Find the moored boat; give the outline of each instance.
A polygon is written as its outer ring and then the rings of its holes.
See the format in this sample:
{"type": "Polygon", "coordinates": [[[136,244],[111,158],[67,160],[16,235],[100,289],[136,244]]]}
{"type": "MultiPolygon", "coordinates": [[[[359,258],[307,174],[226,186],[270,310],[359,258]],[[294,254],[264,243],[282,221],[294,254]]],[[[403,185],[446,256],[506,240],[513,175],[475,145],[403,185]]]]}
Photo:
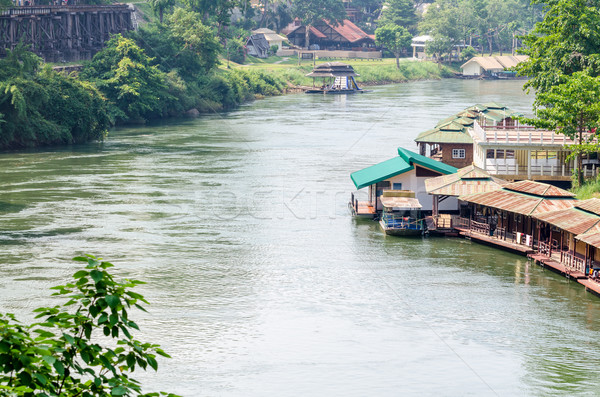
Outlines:
{"type": "Polygon", "coordinates": [[[424,234],[426,230],[426,224],[421,214],[421,206],[413,191],[403,190],[391,190],[384,191],[380,199],[383,206],[383,210],[380,220],[380,224],[385,233],[389,235],[400,236],[418,236],[424,234]]]}

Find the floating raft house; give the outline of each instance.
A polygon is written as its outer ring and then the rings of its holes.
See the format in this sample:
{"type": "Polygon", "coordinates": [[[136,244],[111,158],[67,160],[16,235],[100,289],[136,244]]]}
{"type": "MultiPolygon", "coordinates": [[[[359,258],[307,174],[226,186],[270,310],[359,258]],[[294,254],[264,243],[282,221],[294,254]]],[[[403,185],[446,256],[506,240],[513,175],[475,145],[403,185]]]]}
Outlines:
{"type": "Polygon", "coordinates": [[[319,78],[323,78],[323,84],[321,87],[306,91],[306,93],[342,94],[361,92],[363,91],[357,84],[354,77],[359,76],[350,65],[339,62],[328,62],[316,66],[311,73],[305,75],[308,77],[319,78]]]}

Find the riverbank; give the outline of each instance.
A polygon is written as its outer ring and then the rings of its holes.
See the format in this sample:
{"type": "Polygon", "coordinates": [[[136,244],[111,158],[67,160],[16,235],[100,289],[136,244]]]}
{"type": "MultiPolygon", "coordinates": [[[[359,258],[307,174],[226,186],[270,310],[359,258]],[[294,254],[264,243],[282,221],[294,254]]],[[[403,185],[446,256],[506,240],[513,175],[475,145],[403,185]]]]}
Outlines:
{"type": "Polygon", "coordinates": [[[271,76],[278,78],[295,87],[313,86],[314,79],[306,76],[312,70],[314,66],[324,62],[337,61],[349,64],[359,75],[356,79],[359,84],[363,86],[383,85],[410,82],[408,81],[434,80],[454,77],[454,71],[448,66],[428,61],[417,61],[410,59],[403,59],[400,63],[400,68],[396,68],[396,62],[394,58],[390,58],[362,60],[351,59],[304,61],[299,64],[297,57],[270,57],[266,59],[250,58],[248,64],[236,64],[230,63],[232,69],[267,72],[271,76]]]}

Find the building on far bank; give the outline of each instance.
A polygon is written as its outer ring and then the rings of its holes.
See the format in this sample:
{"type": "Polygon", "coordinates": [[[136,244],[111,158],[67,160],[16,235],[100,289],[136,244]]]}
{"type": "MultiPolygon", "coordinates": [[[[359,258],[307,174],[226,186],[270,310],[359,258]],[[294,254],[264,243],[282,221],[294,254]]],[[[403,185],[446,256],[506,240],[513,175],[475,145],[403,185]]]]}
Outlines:
{"type": "Polygon", "coordinates": [[[477,76],[502,77],[504,72],[511,68],[516,66],[520,63],[526,61],[529,57],[525,55],[517,55],[513,56],[478,56],[470,59],[461,66],[463,76],[477,76]]]}

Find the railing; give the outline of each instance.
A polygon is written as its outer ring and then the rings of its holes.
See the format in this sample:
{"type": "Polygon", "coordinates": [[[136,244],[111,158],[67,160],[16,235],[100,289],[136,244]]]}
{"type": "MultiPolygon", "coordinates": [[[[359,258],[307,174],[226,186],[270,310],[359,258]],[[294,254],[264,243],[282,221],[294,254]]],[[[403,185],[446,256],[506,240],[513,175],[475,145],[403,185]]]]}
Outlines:
{"type": "Polygon", "coordinates": [[[489,236],[490,234],[490,226],[489,224],[475,221],[471,221],[470,230],[471,231],[483,234],[489,236]]]}
{"type": "Polygon", "coordinates": [[[420,230],[424,230],[423,220],[410,217],[405,217],[385,214],[382,216],[382,220],[386,227],[398,229],[420,230]]]}
{"type": "Polygon", "coordinates": [[[585,260],[574,255],[569,252],[562,252],[562,263],[568,270],[573,271],[577,271],[585,274],[586,265],[585,260]]]}
{"type": "MultiPolygon", "coordinates": [[[[575,141],[563,134],[559,134],[553,131],[540,130],[530,126],[482,126],[475,120],[473,127],[473,133],[474,137],[483,142],[489,143],[508,144],[521,144],[552,145],[563,146],[567,144],[574,144],[575,141]]],[[[593,135],[588,132],[583,134],[584,141],[593,135]]],[[[598,139],[593,139],[591,143],[596,143],[598,139]]]]}
{"type": "MultiPolygon", "coordinates": [[[[524,167],[517,164],[495,164],[488,160],[486,162],[486,170],[489,174],[496,175],[521,175],[550,176],[552,177],[557,176],[570,177],[572,174],[572,170],[565,165],[531,165],[528,171],[526,166],[524,167]]],[[[600,168],[588,168],[584,167],[582,172],[584,177],[592,177],[600,175],[600,168]]]]}
{"type": "Polygon", "coordinates": [[[551,252],[550,249],[551,247],[549,243],[541,242],[542,241],[538,242],[538,252],[549,257],[551,252]]]}
{"type": "Polygon", "coordinates": [[[69,12],[100,11],[111,11],[129,9],[128,4],[116,4],[112,5],[58,5],[36,6],[20,6],[0,11],[0,16],[34,15],[47,14],[54,12],[69,12]]]}
{"type": "Polygon", "coordinates": [[[459,217],[458,218],[458,222],[456,222],[456,226],[463,229],[469,229],[470,227],[470,222],[471,222],[469,218],[459,217]]]}
{"type": "Polygon", "coordinates": [[[504,227],[496,227],[496,229],[494,231],[495,234],[498,239],[506,240],[507,235],[506,228],[504,227]]]}

